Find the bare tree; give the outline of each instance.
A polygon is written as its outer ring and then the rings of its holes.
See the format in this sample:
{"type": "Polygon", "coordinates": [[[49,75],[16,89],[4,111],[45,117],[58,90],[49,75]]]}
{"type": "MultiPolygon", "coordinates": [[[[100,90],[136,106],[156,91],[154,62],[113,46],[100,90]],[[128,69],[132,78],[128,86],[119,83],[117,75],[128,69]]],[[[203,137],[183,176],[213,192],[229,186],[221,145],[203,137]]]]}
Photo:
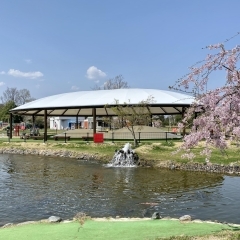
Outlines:
{"type": "Polygon", "coordinates": [[[107,90],[118,89],[129,88],[128,83],[124,81],[124,79],[122,75],[119,75],[114,78],[108,80],[104,83],[103,87],[101,87],[97,85],[96,85],[91,89],[96,90],[107,90]]]}
{"type": "Polygon", "coordinates": [[[122,75],[117,75],[119,76],[114,77],[116,78],[110,79],[104,83],[104,85],[103,89],[106,90],[116,89],[129,88],[128,83],[122,80],[124,79],[122,75]]]}
{"type": "Polygon", "coordinates": [[[17,88],[9,88],[9,87],[3,92],[3,96],[1,96],[1,100],[3,104],[6,104],[8,102],[14,102],[16,105],[17,100],[18,102],[19,96],[19,90],[18,92],[17,88]]]}
{"type": "Polygon", "coordinates": [[[118,100],[115,100],[115,106],[111,108],[114,112],[117,117],[114,122],[115,126],[120,127],[118,128],[126,127],[131,133],[134,141],[134,145],[137,146],[138,144],[136,137],[135,131],[140,130],[141,130],[143,126],[150,125],[148,124],[152,122],[151,113],[148,108],[148,105],[152,104],[154,102],[154,98],[150,95],[146,100],[142,100],[137,104],[133,106],[130,101],[127,103],[121,104],[120,105],[118,100]]]}
{"type": "Polygon", "coordinates": [[[21,105],[26,103],[32,100],[32,98],[29,90],[25,89],[22,89],[18,91],[19,93],[19,97],[18,104],[21,105]]]}
{"type": "Polygon", "coordinates": [[[33,98],[32,98],[29,90],[25,89],[18,90],[17,88],[8,88],[3,92],[3,96],[1,96],[1,100],[3,104],[6,104],[8,102],[13,102],[17,105],[21,105],[33,100],[33,98]]]}

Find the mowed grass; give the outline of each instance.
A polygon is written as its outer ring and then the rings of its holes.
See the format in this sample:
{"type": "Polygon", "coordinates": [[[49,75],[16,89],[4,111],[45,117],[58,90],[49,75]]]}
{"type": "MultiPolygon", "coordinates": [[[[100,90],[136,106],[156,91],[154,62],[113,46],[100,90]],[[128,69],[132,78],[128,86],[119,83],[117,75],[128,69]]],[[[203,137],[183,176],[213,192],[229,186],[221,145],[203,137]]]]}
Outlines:
{"type": "MultiPolygon", "coordinates": [[[[0,148],[3,147],[18,148],[22,149],[31,147],[39,149],[47,149],[72,151],[78,153],[82,153],[98,155],[100,160],[106,162],[111,160],[114,154],[115,150],[118,150],[124,147],[125,142],[121,141],[117,141],[113,143],[110,141],[106,141],[103,143],[97,143],[82,141],[70,141],[66,143],[63,141],[56,141],[52,140],[48,141],[44,144],[42,140],[29,140],[25,143],[23,140],[19,141],[21,139],[13,139],[9,144],[6,139],[0,139],[0,148]]],[[[177,149],[181,144],[181,140],[165,141],[166,140],[156,141],[144,141],[140,142],[139,146],[134,149],[134,147],[130,140],[132,147],[136,152],[139,156],[140,160],[146,160],[154,165],[163,162],[169,161],[179,163],[184,163],[193,162],[205,164],[205,156],[201,155],[201,151],[204,149],[201,144],[197,147],[193,148],[192,151],[196,156],[193,160],[189,160],[181,156],[185,153],[182,151],[174,154],[177,149]]],[[[229,144],[229,148],[224,151],[221,151],[212,147],[212,156],[210,160],[212,164],[219,164],[228,165],[231,163],[235,163],[240,164],[240,149],[237,145],[229,144]]]]}
{"type": "Polygon", "coordinates": [[[62,240],[79,239],[90,240],[94,239],[99,240],[121,240],[162,239],[170,239],[177,236],[203,236],[211,234],[216,234],[225,230],[233,230],[232,228],[226,225],[209,223],[200,223],[190,222],[186,223],[175,220],[151,220],[129,221],[101,221],[87,220],[83,226],[79,228],[80,224],[78,222],[64,223],[40,223],[30,224],[5,228],[0,229],[0,235],[1,239],[8,240],[62,240]]]}
{"type": "MultiPolygon", "coordinates": [[[[106,162],[111,160],[113,156],[115,151],[123,148],[126,142],[120,141],[112,143],[111,141],[106,141],[103,143],[97,143],[81,141],[70,141],[66,143],[63,141],[57,141],[52,140],[48,141],[44,144],[42,140],[29,140],[25,142],[19,139],[13,139],[9,144],[7,139],[0,139],[0,148],[6,147],[23,149],[32,147],[32,148],[60,150],[72,151],[78,153],[84,153],[98,155],[99,160],[106,162]]],[[[190,160],[182,157],[183,151],[174,154],[179,146],[182,144],[182,140],[173,140],[171,141],[159,140],[157,141],[144,141],[140,142],[139,146],[134,149],[134,147],[130,140],[132,147],[136,152],[140,159],[150,161],[153,165],[156,163],[170,161],[178,163],[188,163],[190,160]]],[[[229,148],[222,152],[217,149],[212,148],[212,156],[210,161],[215,164],[222,164],[227,165],[231,163],[236,163],[240,164],[239,156],[240,154],[240,149],[237,145],[229,144],[229,148]]],[[[203,150],[203,146],[199,145],[199,146],[192,149],[193,153],[197,156],[191,161],[205,164],[205,156],[200,155],[202,150],[203,150]]]]}
{"type": "MultiPolygon", "coordinates": [[[[190,150],[195,154],[195,158],[193,160],[189,160],[181,157],[186,152],[182,151],[175,153],[178,148],[181,144],[181,141],[170,141],[166,142],[162,141],[160,142],[151,143],[147,142],[143,143],[139,148],[136,148],[136,150],[141,160],[141,158],[154,161],[155,163],[163,161],[170,161],[180,163],[187,163],[192,162],[205,164],[206,162],[205,156],[201,155],[201,151],[204,149],[201,145],[190,150]]],[[[228,165],[231,163],[240,163],[240,148],[235,145],[229,145],[228,149],[221,151],[218,149],[212,147],[212,155],[210,161],[214,164],[219,164],[228,165]]]]}

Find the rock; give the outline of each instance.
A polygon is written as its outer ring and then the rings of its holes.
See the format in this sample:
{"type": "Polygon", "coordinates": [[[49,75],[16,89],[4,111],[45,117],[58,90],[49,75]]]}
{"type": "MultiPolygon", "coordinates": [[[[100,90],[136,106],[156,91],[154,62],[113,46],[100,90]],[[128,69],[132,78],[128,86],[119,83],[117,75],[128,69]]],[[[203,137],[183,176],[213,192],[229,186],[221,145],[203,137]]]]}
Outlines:
{"type": "Polygon", "coordinates": [[[157,219],[161,219],[162,218],[159,213],[160,212],[154,212],[152,216],[152,219],[155,219],[153,220],[157,219]]]}
{"type": "Polygon", "coordinates": [[[52,216],[48,218],[48,221],[51,222],[61,222],[62,220],[60,217],[56,216],[52,216]]]}
{"type": "Polygon", "coordinates": [[[27,222],[18,223],[17,226],[20,226],[30,224],[37,223],[34,221],[25,221],[27,222]]]}
{"type": "Polygon", "coordinates": [[[197,219],[196,219],[191,222],[202,223],[203,223],[203,220],[197,219]]]}
{"type": "Polygon", "coordinates": [[[8,223],[2,226],[2,228],[4,228],[9,227],[15,225],[12,223],[8,223]]]}
{"type": "Polygon", "coordinates": [[[185,215],[181,217],[178,219],[181,221],[191,221],[192,220],[190,215],[185,215]]]}
{"type": "Polygon", "coordinates": [[[175,170],[175,168],[176,168],[174,164],[173,163],[170,167],[170,170],[175,170]]]}

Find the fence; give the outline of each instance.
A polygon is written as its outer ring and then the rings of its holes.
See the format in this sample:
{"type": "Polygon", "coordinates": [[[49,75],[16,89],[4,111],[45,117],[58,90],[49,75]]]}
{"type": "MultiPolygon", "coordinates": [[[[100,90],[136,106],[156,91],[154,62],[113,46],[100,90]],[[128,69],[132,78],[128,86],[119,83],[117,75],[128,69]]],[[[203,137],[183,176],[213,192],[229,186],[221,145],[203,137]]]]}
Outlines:
{"type": "MultiPolygon", "coordinates": [[[[135,132],[135,136],[138,142],[140,142],[143,140],[167,140],[165,141],[176,139],[181,139],[183,135],[173,133],[171,132],[135,132]]],[[[107,141],[112,141],[112,142],[120,140],[132,140],[133,138],[132,134],[129,132],[117,132],[111,131],[113,132],[102,132],[103,136],[103,139],[107,141]]],[[[70,139],[81,139],[85,141],[93,141],[93,132],[81,133],[67,132],[66,134],[72,138],[70,139]]]]}
{"type": "MultiPolygon", "coordinates": [[[[85,141],[90,142],[88,141],[93,141],[93,133],[92,131],[86,132],[75,132],[70,130],[63,133],[57,134],[48,135],[47,139],[49,140],[64,141],[85,141]]],[[[171,132],[145,132],[137,131],[139,132],[135,132],[135,135],[136,139],[139,143],[144,140],[165,140],[165,141],[181,139],[182,135],[171,132]]],[[[127,132],[110,131],[108,132],[102,132],[104,141],[109,141],[113,142],[116,141],[129,140],[133,140],[133,137],[131,133],[127,132]]],[[[40,136],[29,136],[27,133],[26,135],[22,133],[21,132],[20,136],[15,136],[10,140],[9,136],[8,136],[7,132],[0,134],[0,138],[5,139],[7,138],[8,141],[15,141],[21,139],[24,141],[34,140],[39,140],[44,141],[44,135],[40,133],[40,136]]]]}

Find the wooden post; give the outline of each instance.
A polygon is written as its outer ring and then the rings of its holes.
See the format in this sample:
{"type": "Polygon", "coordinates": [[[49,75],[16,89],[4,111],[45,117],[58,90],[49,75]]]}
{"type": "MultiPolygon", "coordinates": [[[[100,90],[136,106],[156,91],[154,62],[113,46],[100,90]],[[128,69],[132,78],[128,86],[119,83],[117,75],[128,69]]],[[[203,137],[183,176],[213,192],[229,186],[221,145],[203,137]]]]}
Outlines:
{"type": "Polygon", "coordinates": [[[34,128],[35,126],[35,115],[32,115],[32,124],[34,128]]]}
{"type": "MultiPolygon", "coordinates": [[[[182,118],[184,118],[184,116],[186,109],[184,106],[182,109],[182,118]]],[[[183,136],[187,135],[186,134],[186,129],[184,124],[183,131],[183,136]]]]}
{"type": "Polygon", "coordinates": [[[76,129],[78,129],[79,128],[78,123],[78,114],[76,117],[76,129]]]}
{"type": "Polygon", "coordinates": [[[44,142],[48,141],[47,140],[47,110],[44,110],[44,142]]]}
{"type": "Polygon", "coordinates": [[[12,119],[13,121],[13,116],[11,112],[10,114],[10,122],[9,120],[10,123],[9,136],[10,139],[12,139],[12,133],[13,127],[12,124],[13,126],[13,122],[12,119]]]}

